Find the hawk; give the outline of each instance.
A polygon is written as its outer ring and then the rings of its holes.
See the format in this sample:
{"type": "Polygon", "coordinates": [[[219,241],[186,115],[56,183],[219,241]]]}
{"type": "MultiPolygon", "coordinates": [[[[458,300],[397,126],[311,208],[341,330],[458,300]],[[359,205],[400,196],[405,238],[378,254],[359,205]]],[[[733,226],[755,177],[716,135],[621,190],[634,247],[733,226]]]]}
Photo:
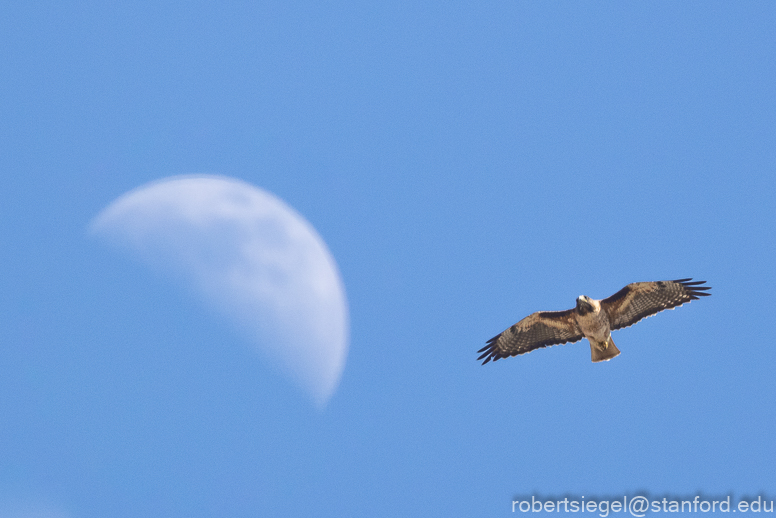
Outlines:
{"type": "Polygon", "coordinates": [[[608,361],[620,354],[611,337],[611,331],[631,326],[644,318],[664,310],[674,308],[703,296],[709,296],[711,287],[701,285],[707,281],[693,281],[689,278],[670,281],[640,282],[630,284],[606,299],[596,300],[583,295],[577,298],[575,308],[563,311],[544,311],[531,314],[498,335],[487,341],[487,345],[478,351],[483,365],[490,361],[527,353],[539,348],[566,343],[574,343],[586,337],[590,344],[592,362],[608,361]]]}

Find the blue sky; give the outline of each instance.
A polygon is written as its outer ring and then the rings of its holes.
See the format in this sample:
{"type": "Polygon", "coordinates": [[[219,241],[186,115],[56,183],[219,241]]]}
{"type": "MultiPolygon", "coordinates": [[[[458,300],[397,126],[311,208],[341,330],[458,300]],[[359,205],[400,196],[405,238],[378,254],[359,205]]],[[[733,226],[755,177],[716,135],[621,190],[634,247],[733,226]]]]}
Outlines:
{"type": "Polygon", "coordinates": [[[8,516],[119,517],[152,516],[507,516],[516,495],[733,495],[733,499],[775,494],[776,357],[770,332],[775,284],[776,6],[767,2],[534,3],[520,2],[132,2],[31,2],[8,4],[0,17],[0,265],[0,512],[8,516]],[[281,374],[247,348],[241,336],[172,280],[87,234],[88,223],[106,206],[130,189],[168,176],[201,173],[231,176],[273,193],[303,215],[325,240],[342,273],[350,314],[350,348],[339,389],[320,412],[281,374]],[[569,309],[579,294],[603,299],[630,282],[686,277],[708,280],[714,295],[614,333],[621,357],[594,365],[584,341],[480,366],[475,355],[486,340],[533,311],[569,309]]]}

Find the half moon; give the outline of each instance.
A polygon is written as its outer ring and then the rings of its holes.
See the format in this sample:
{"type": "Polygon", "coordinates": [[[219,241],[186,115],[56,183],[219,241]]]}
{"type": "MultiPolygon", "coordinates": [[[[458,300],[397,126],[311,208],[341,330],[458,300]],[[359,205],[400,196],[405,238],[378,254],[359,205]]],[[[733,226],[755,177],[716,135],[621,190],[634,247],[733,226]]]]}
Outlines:
{"type": "Polygon", "coordinates": [[[321,237],[302,216],[274,195],[237,179],[217,176],[184,176],[168,178],[142,186],[121,196],[98,214],[91,223],[90,231],[132,252],[146,263],[173,275],[200,294],[204,301],[215,308],[241,330],[264,356],[277,365],[310,395],[319,407],[323,407],[336,389],[344,367],[348,348],[348,312],[344,288],[336,263],[321,237]]]}

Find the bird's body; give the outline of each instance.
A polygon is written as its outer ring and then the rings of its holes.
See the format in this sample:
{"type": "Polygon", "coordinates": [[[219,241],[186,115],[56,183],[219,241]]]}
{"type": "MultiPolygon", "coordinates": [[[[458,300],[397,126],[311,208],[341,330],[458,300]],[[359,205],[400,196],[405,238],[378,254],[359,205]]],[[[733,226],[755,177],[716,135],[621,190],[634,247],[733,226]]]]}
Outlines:
{"type": "Polygon", "coordinates": [[[592,362],[608,360],[620,354],[620,352],[616,347],[611,339],[611,328],[609,319],[605,311],[602,311],[601,305],[601,301],[592,299],[585,296],[580,296],[577,300],[577,304],[576,311],[574,315],[577,325],[585,338],[590,342],[592,362]]]}
{"type": "Polygon", "coordinates": [[[536,349],[553,345],[577,341],[586,337],[590,343],[592,362],[598,362],[608,360],[620,354],[611,337],[611,331],[630,326],[642,319],[665,309],[671,309],[702,296],[708,296],[710,287],[700,286],[706,281],[693,281],[689,278],[672,281],[642,282],[630,284],[612,296],[602,300],[597,300],[584,296],[577,297],[576,307],[565,311],[533,313],[488,341],[487,345],[479,351],[484,364],[502,358],[526,353],[536,349]]]}

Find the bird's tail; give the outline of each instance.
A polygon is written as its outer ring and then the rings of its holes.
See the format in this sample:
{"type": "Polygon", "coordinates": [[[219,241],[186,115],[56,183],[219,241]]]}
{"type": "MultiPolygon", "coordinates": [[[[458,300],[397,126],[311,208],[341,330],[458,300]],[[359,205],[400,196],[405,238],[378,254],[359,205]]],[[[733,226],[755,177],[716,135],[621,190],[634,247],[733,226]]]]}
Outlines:
{"type": "Polygon", "coordinates": [[[620,351],[615,345],[610,335],[607,342],[597,342],[590,339],[591,355],[592,362],[598,362],[607,361],[619,355],[620,351]]]}

